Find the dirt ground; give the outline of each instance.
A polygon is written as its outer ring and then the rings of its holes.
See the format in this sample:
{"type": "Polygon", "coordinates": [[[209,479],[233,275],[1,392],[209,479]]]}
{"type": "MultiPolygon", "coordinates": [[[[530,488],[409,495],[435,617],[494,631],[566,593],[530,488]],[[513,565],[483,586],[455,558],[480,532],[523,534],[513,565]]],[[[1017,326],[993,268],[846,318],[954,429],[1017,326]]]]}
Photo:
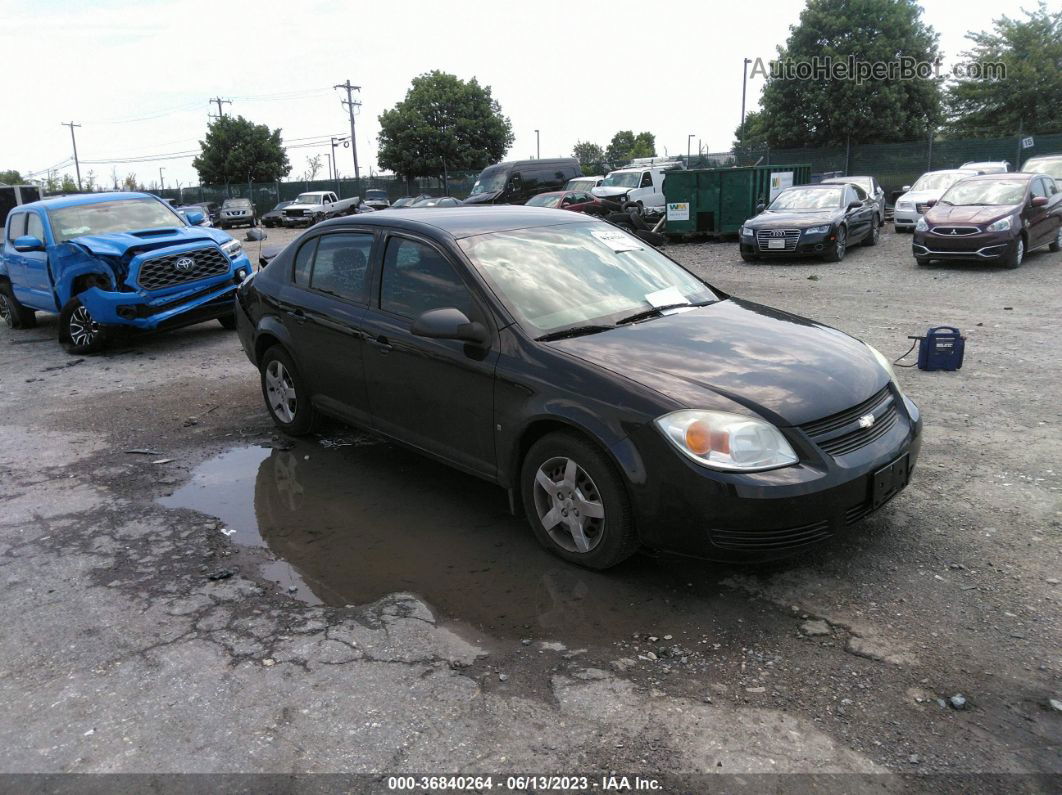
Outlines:
{"type": "MultiPolygon", "coordinates": [[[[820,789],[1050,791],[1062,770],[1059,604],[1062,522],[1061,343],[1055,329],[1062,307],[1062,254],[1033,253],[1017,271],[970,265],[915,267],[908,236],[889,228],[876,248],[854,248],[843,263],[742,263],[732,242],[673,245],[667,251],[727,292],[830,323],[897,358],[930,325],[957,325],[967,337],[965,366],[955,373],[899,369],[900,384],[924,412],[924,445],[911,485],[878,514],[813,554],[760,570],[642,555],[605,574],[570,567],[538,549],[524,523],[507,515],[504,492],[339,425],[297,443],[275,434],[263,407],[258,381],[234,334],[213,323],[118,345],[104,355],[77,359],[56,346],[54,318],[29,331],[0,333],[0,626],[0,772],[271,773],[374,774],[443,772],[633,774],[859,773],[870,778],[826,777],[820,789]]],[[[294,234],[271,229],[265,247],[283,244],[294,234]]]]}

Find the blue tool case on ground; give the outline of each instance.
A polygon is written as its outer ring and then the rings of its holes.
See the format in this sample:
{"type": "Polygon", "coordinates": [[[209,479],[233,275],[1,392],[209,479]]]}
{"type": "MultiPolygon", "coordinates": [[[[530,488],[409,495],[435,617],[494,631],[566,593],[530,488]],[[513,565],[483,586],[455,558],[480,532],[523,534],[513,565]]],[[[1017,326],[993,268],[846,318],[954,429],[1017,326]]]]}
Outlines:
{"type": "Polygon", "coordinates": [[[961,368],[963,361],[965,339],[957,328],[944,326],[930,328],[920,340],[917,367],[923,370],[942,370],[953,371],[961,368]]]}

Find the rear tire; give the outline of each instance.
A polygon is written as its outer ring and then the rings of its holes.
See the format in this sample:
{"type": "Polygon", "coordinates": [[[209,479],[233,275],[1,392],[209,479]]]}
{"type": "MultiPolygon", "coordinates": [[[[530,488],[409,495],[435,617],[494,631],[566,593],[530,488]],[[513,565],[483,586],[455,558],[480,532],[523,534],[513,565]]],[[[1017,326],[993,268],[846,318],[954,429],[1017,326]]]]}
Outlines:
{"type": "Polygon", "coordinates": [[[97,353],[105,347],[107,342],[107,332],[91,315],[78,298],[74,297],[67,302],[60,313],[59,324],[60,341],[70,353],[79,355],[97,353]]]}
{"type": "Polygon", "coordinates": [[[18,301],[9,282],[4,281],[0,283],[0,321],[10,329],[28,329],[36,326],[36,318],[35,311],[24,306],[18,301]]]}
{"type": "Polygon", "coordinates": [[[864,246],[872,247],[878,244],[880,236],[880,229],[876,224],[872,224],[871,232],[866,236],[862,242],[864,246]]]}
{"type": "Polygon", "coordinates": [[[624,483],[610,460],[594,445],[580,436],[566,432],[554,432],[538,440],[527,453],[521,468],[521,492],[525,511],[536,538],[549,551],[572,563],[599,570],[615,566],[636,552],[640,544],[634,525],[633,513],[624,483]]]}
{"type": "Polygon", "coordinates": [[[317,414],[310,400],[309,391],[294,362],[285,349],[275,344],[265,352],[260,362],[261,388],[268,412],[279,429],[292,436],[306,435],[312,431],[316,423],[317,414]]]}

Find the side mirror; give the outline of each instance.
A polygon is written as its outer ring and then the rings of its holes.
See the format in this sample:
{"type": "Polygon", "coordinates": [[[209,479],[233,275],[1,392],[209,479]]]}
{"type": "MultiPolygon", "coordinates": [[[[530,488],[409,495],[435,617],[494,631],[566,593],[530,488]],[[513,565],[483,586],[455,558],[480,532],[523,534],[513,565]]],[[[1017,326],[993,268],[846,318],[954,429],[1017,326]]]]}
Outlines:
{"type": "Polygon", "coordinates": [[[863,205],[863,202],[857,201],[853,201],[848,204],[848,210],[860,209],[863,205]]]}
{"type": "Polygon", "coordinates": [[[450,307],[425,311],[414,322],[411,330],[414,335],[428,338],[457,340],[477,345],[485,345],[489,340],[487,329],[482,323],[470,321],[464,313],[457,308],[450,307]]]}
{"type": "Polygon", "coordinates": [[[939,201],[936,199],[930,199],[925,202],[926,207],[932,207],[939,201]]]}
{"type": "Polygon", "coordinates": [[[910,185],[905,185],[900,189],[904,192],[906,192],[910,191],[911,187],[910,185]]]}
{"type": "Polygon", "coordinates": [[[185,215],[189,224],[196,226],[201,225],[205,222],[206,218],[205,214],[201,211],[187,211],[185,215]]]}
{"type": "MultiPolygon", "coordinates": [[[[1031,199],[1031,206],[1036,207],[1042,207],[1048,205],[1048,198],[1043,196],[1036,196],[1031,199]]],[[[18,241],[16,241],[16,248],[18,248],[18,241]]]]}
{"type": "Polygon", "coordinates": [[[35,236],[29,235],[25,235],[17,238],[13,241],[13,245],[16,251],[21,252],[45,251],[45,247],[42,241],[35,236]]]}

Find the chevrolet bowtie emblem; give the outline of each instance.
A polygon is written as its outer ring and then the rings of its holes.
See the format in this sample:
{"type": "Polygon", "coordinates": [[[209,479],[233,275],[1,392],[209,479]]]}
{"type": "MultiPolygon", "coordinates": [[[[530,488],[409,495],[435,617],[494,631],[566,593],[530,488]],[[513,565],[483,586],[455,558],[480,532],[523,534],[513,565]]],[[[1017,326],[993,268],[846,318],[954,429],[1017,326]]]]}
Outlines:
{"type": "Polygon", "coordinates": [[[858,424],[859,428],[864,429],[870,428],[875,422],[875,416],[872,414],[862,415],[858,420],[858,424]]]}

